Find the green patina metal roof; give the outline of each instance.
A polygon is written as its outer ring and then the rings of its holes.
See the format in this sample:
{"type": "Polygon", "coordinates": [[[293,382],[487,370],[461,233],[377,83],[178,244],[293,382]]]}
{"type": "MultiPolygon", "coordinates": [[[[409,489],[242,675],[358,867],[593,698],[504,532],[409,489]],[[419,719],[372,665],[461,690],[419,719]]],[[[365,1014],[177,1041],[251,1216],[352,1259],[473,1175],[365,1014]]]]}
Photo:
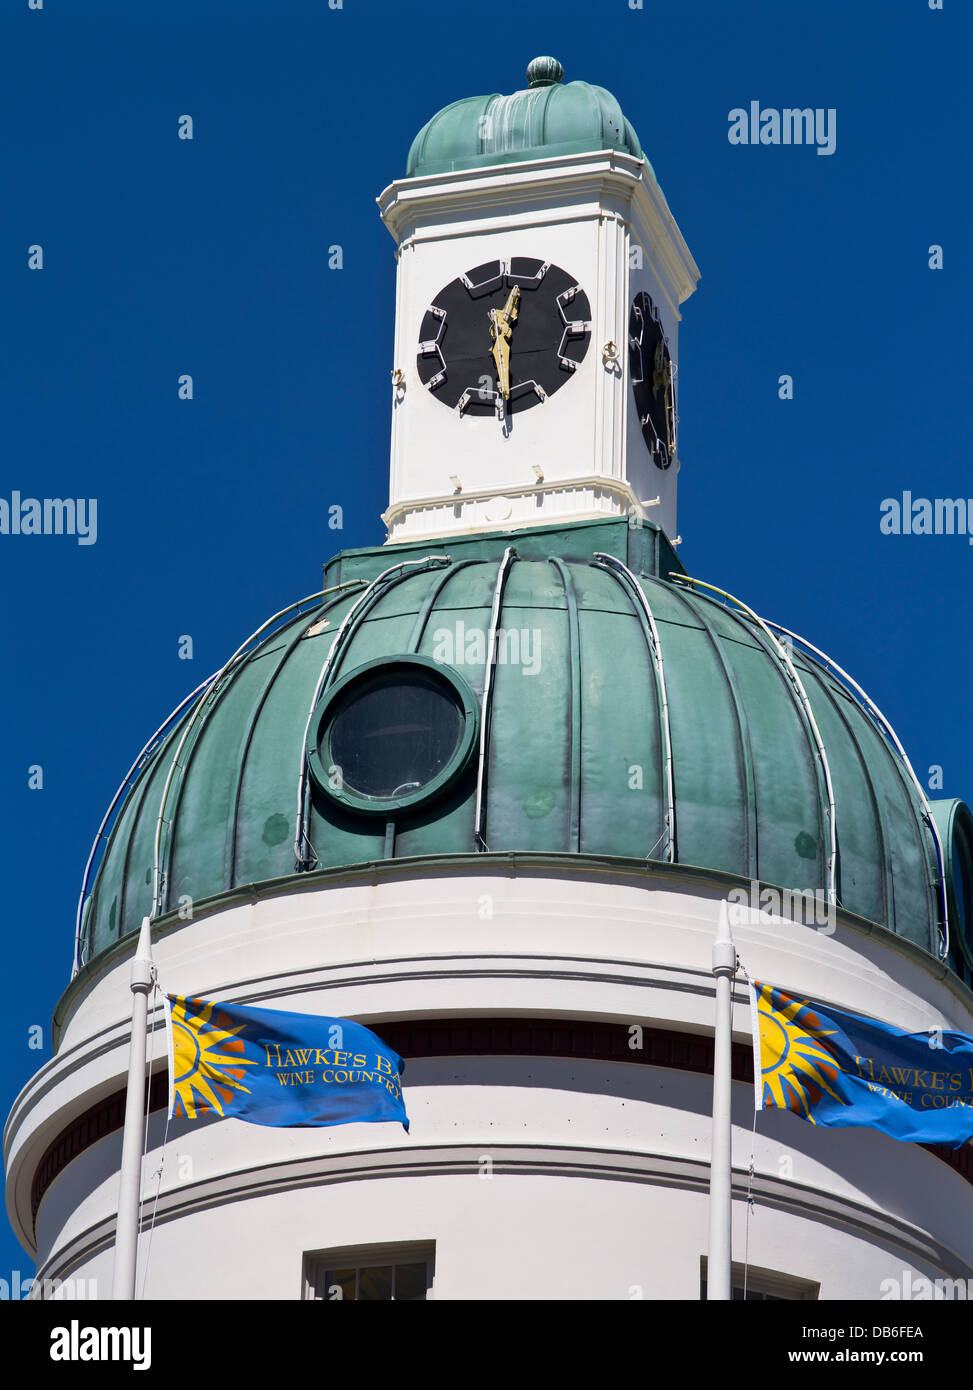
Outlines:
{"type": "Polygon", "coordinates": [[[535,58],[527,69],[528,87],[509,95],[497,94],[465,98],[448,105],[431,118],[415,138],[408,157],[407,176],[411,177],[510,162],[610,149],[622,151],[640,160],[644,155],[636,132],[624,115],[615,97],[603,88],[580,80],[563,84],[563,70],[556,58],[535,58]]]}
{"type": "MultiPolygon", "coordinates": [[[[528,631],[541,659],[537,674],[497,664],[487,727],[482,839],[489,851],[592,854],[662,861],[667,843],[666,742],[659,677],[644,609],[622,573],[595,559],[596,551],[618,557],[638,579],[654,619],[664,666],[675,817],[675,862],[805,891],[826,887],[828,834],[818,755],[792,682],[760,627],[742,615],[669,579],[682,569],[658,528],[606,521],[424,544],[344,552],[326,568],[326,585],[374,578],[400,561],[446,556],[400,569],[378,586],[347,625],[324,691],[361,665],[411,654],[436,658],[443,631],[488,631],[504,551],[513,546],[504,577],[499,627],[528,631]]],[[[305,726],[320,673],[343,620],[365,592],[360,585],[330,595],[273,631],[202,695],[147,761],[118,816],[84,916],[85,960],[134,930],[152,906],[154,845],[164,786],[188,720],[196,716],[167,796],[162,820],[162,910],[295,873],[295,808],[305,726]]],[[[934,952],[939,922],[935,844],[904,766],[850,691],[814,659],[793,654],[831,763],[838,842],[838,898],[843,907],[934,952]]],[[[395,813],[394,836],[381,818],[356,814],[311,788],[307,828],[319,871],[396,857],[471,853],[478,848],[475,820],[477,759],[440,798],[395,813]]],[[[454,667],[482,701],[486,668],[483,654],[454,667]]]]}

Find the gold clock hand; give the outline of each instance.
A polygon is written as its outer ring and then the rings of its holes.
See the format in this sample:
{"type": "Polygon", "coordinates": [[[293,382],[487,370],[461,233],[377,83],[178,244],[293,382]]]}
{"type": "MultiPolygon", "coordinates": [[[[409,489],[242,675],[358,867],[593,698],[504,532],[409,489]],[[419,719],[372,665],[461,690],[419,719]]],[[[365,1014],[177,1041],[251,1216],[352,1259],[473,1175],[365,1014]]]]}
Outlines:
{"type": "Polygon", "coordinates": [[[509,395],[509,341],[510,329],[500,318],[497,310],[493,309],[490,313],[490,323],[492,343],[491,354],[495,362],[500,392],[505,400],[509,395]]]}
{"type": "Polygon", "coordinates": [[[510,343],[512,335],[512,325],[517,320],[520,294],[520,287],[514,285],[502,311],[491,309],[488,316],[490,324],[492,346],[491,351],[497,369],[498,385],[504,400],[508,399],[510,389],[509,372],[510,343]]]}

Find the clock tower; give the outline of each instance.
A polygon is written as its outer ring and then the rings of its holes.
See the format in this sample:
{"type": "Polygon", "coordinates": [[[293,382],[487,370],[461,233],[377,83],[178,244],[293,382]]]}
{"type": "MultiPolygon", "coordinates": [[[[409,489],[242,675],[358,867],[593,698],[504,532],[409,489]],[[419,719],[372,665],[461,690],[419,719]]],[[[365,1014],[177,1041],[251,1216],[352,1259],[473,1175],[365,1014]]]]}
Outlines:
{"type": "Polygon", "coordinates": [[[649,519],[676,540],[679,305],[694,291],[699,273],[634,130],[609,91],[582,81],[564,84],[561,63],[544,56],[529,63],[525,90],[459,100],[432,117],[413,142],[405,178],[394,181],[378,198],[381,215],[396,243],[397,274],[390,501],[385,517],[389,542],[619,515],[649,519]]]}
{"type": "MultiPolygon", "coordinates": [[[[390,544],[347,548],[327,561],[322,583],[228,643],[226,663],[174,709],[132,761],[95,835],[78,898],[72,976],[54,1010],[54,1051],[16,1099],[4,1132],[9,1220],[39,1267],[34,1292],[111,1286],[132,1030],[132,957],[145,925],[164,990],[220,1009],[230,1005],[365,1024],[404,1059],[409,1129],[357,1121],[339,1104],[291,1127],[249,1122],[232,1108],[234,1063],[179,1078],[210,1109],[168,1122],[164,1011],[152,1006],[146,1144],[142,1296],[152,1300],[585,1300],[692,1300],[719,1288],[708,1253],[717,996],[731,1013],[734,1080],[727,1096],[735,1287],[759,1298],[868,1300],[934,1280],[973,1281],[972,1150],[899,1143],[869,1127],[832,1128],[776,1111],[753,1121],[750,996],[720,941],[732,902],[735,946],[752,979],[777,983],[806,1022],[818,1001],[911,1034],[973,1034],[973,813],[955,798],[929,802],[897,737],[870,696],[822,650],[686,571],[672,551],[677,468],[676,389],[679,309],[697,273],[632,128],[610,95],[536,59],[525,91],[458,102],[430,120],[380,207],[398,246],[390,544]]],[[[310,1072],[284,1071],[317,1103],[310,1072]]]]}

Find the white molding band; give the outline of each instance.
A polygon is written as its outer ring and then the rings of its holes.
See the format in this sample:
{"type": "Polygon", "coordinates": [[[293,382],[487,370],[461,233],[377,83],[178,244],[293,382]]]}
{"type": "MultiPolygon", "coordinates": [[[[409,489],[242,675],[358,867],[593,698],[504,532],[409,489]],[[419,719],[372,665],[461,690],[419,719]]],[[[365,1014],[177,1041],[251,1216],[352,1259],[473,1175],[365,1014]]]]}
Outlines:
{"type": "MultiPolygon", "coordinates": [[[[410,1177],[477,1176],[483,1145],[445,1144],[418,1148],[407,1146],[283,1161],[182,1185],[159,1196],[156,1226],[218,1205],[334,1183],[410,1177]]],[[[751,1185],[749,1170],[738,1166],[732,1172],[733,1200],[744,1207],[751,1193],[759,1204],[827,1225],[867,1241],[890,1244],[907,1261],[936,1266],[944,1277],[973,1278],[973,1267],[954,1251],[911,1223],[886,1214],[866,1204],[770,1174],[755,1174],[751,1185]]],[[[635,1182],[697,1192],[703,1197],[708,1192],[709,1164],[706,1160],[666,1154],[562,1145],[516,1145],[490,1142],[494,1176],[538,1176],[635,1182]]],[[[110,1217],[84,1229],[37,1271],[36,1281],[69,1278],[83,1263],[112,1248],[116,1218],[110,1217]]]]}

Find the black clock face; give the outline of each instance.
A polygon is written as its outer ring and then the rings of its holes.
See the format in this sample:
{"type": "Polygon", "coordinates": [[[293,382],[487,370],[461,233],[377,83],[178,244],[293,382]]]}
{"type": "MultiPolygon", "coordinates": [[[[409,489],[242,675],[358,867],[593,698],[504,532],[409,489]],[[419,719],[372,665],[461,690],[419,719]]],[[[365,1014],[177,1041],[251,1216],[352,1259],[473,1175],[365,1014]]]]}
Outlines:
{"type": "Polygon", "coordinates": [[[497,260],[475,267],[446,286],[436,297],[422,318],[417,363],[419,377],[435,398],[464,415],[490,415],[521,412],[545,401],[571,378],[588,350],[591,329],[589,300],[570,274],[549,262],[514,256],[508,263],[497,260]]]}
{"type": "Polygon", "coordinates": [[[643,292],[636,296],[630,312],[629,329],[629,360],[633,392],[645,442],[657,466],[667,470],[675,456],[676,449],[672,367],[668,346],[656,308],[647,294],[643,292]]]}

